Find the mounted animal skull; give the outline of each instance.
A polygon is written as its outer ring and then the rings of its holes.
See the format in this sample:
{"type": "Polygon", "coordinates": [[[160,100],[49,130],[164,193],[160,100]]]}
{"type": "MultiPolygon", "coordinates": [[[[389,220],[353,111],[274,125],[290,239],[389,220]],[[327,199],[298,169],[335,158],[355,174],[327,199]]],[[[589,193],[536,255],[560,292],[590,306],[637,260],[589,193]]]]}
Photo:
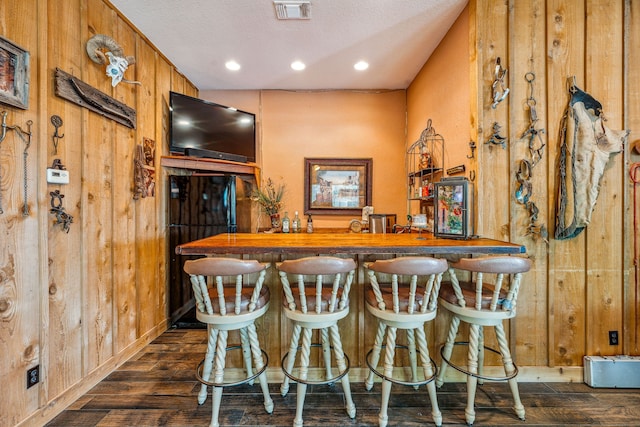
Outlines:
{"type": "Polygon", "coordinates": [[[122,81],[133,84],[141,84],[140,82],[124,79],[123,76],[129,65],[133,65],[136,59],[132,56],[124,56],[123,50],[113,38],[103,34],[97,34],[88,40],[86,47],[88,55],[92,61],[98,64],[106,65],[106,75],[112,79],[112,88],[122,81]]]}

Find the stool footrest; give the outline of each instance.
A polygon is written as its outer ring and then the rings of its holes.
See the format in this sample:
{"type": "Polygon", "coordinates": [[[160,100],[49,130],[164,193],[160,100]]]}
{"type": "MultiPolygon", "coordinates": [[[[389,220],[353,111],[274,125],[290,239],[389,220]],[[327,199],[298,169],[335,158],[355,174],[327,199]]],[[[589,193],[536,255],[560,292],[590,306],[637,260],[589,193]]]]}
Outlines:
{"type": "MultiPolygon", "coordinates": [[[[519,371],[518,367],[515,363],[513,364],[514,368],[514,373],[510,375],[502,377],[494,377],[482,375],[468,371],[461,367],[456,365],[452,362],[443,356],[444,345],[440,349],[440,353],[443,361],[448,365],[462,373],[471,376],[481,379],[489,381],[506,381],[510,380],[514,378],[518,375],[519,371]]],[[[487,350],[497,354],[501,354],[498,350],[485,346],[483,346],[485,350],[487,350]]],[[[469,342],[465,341],[458,342],[454,342],[454,345],[469,345],[469,342]]]]}
{"type": "MultiPolygon", "coordinates": [[[[264,349],[260,349],[265,361],[263,367],[252,375],[248,377],[238,381],[225,383],[217,383],[209,381],[203,379],[201,374],[203,367],[204,359],[199,363],[196,369],[196,377],[199,382],[208,386],[217,387],[229,387],[241,385],[249,382],[254,380],[263,373],[266,369],[268,365],[269,360],[268,355],[264,349]]],[[[227,351],[231,350],[235,350],[242,349],[242,346],[238,345],[234,345],[226,348],[227,351]]]]}
{"type": "MultiPolygon", "coordinates": [[[[421,381],[408,381],[386,376],[381,372],[374,368],[371,364],[370,359],[373,349],[372,349],[367,353],[365,361],[367,365],[372,372],[376,375],[384,380],[386,380],[398,385],[411,386],[415,387],[425,385],[433,381],[436,377],[437,371],[437,367],[434,360],[430,358],[431,363],[433,367],[434,373],[432,376],[421,381]]],[[[408,347],[404,345],[396,345],[395,348],[408,349],[408,347]]],[[[385,349],[387,345],[382,345],[381,348],[385,349]]],[[[415,352],[418,354],[421,352],[417,351],[415,352]]]]}
{"type": "MultiPolygon", "coordinates": [[[[293,381],[304,384],[311,385],[317,385],[332,384],[342,379],[346,375],[347,375],[350,369],[350,361],[347,354],[343,354],[346,362],[346,367],[344,371],[340,373],[336,376],[332,378],[323,380],[304,380],[298,377],[297,377],[285,370],[285,362],[288,357],[289,353],[288,351],[283,357],[281,363],[281,367],[283,374],[293,381]]],[[[323,345],[319,343],[312,343],[310,347],[320,347],[323,345]]],[[[301,346],[298,346],[298,352],[301,348],[301,346]]],[[[333,346],[330,346],[330,349],[333,349],[333,346]]]]}

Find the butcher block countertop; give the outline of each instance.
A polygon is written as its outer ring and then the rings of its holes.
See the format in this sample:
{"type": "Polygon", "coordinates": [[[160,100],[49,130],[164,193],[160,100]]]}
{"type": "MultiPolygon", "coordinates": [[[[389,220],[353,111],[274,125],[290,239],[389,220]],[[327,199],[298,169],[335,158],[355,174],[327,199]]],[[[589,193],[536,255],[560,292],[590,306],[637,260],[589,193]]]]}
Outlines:
{"type": "Polygon", "coordinates": [[[412,254],[510,254],[526,253],[523,245],[483,238],[477,238],[465,240],[437,238],[430,233],[374,234],[364,233],[311,233],[288,234],[278,233],[226,233],[182,244],[176,247],[176,254],[183,255],[236,254],[412,254]]]}

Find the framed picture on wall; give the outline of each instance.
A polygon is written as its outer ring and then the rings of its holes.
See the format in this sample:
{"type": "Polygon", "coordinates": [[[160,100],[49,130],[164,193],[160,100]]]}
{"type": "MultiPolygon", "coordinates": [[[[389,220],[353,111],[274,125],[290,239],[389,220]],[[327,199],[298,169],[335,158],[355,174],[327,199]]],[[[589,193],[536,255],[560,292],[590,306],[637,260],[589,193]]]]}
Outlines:
{"type": "Polygon", "coordinates": [[[325,214],[344,215],[361,214],[363,207],[371,205],[372,184],[372,159],[331,159],[305,158],[304,214],[325,214]]]}
{"type": "Polygon", "coordinates": [[[446,178],[434,184],[434,208],[435,212],[434,235],[438,237],[456,238],[465,239],[469,237],[471,233],[470,229],[472,205],[469,195],[469,181],[465,178],[446,178]]]}
{"type": "Polygon", "coordinates": [[[0,37],[0,103],[5,104],[22,109],[28,109],[29,85],[29,53],[10,41],[0,37]]]}

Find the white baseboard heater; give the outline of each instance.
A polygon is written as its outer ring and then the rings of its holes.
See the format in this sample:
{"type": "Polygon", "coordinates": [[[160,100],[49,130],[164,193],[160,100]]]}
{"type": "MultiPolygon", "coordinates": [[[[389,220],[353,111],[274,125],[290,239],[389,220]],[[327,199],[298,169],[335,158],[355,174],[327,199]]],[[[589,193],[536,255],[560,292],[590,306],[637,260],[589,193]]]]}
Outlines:
{"type": "Polygon", "coordinates": [[[584,356],[584,382],[588,385],[595,388],[640,388],[640,356],[584,356]]]}

